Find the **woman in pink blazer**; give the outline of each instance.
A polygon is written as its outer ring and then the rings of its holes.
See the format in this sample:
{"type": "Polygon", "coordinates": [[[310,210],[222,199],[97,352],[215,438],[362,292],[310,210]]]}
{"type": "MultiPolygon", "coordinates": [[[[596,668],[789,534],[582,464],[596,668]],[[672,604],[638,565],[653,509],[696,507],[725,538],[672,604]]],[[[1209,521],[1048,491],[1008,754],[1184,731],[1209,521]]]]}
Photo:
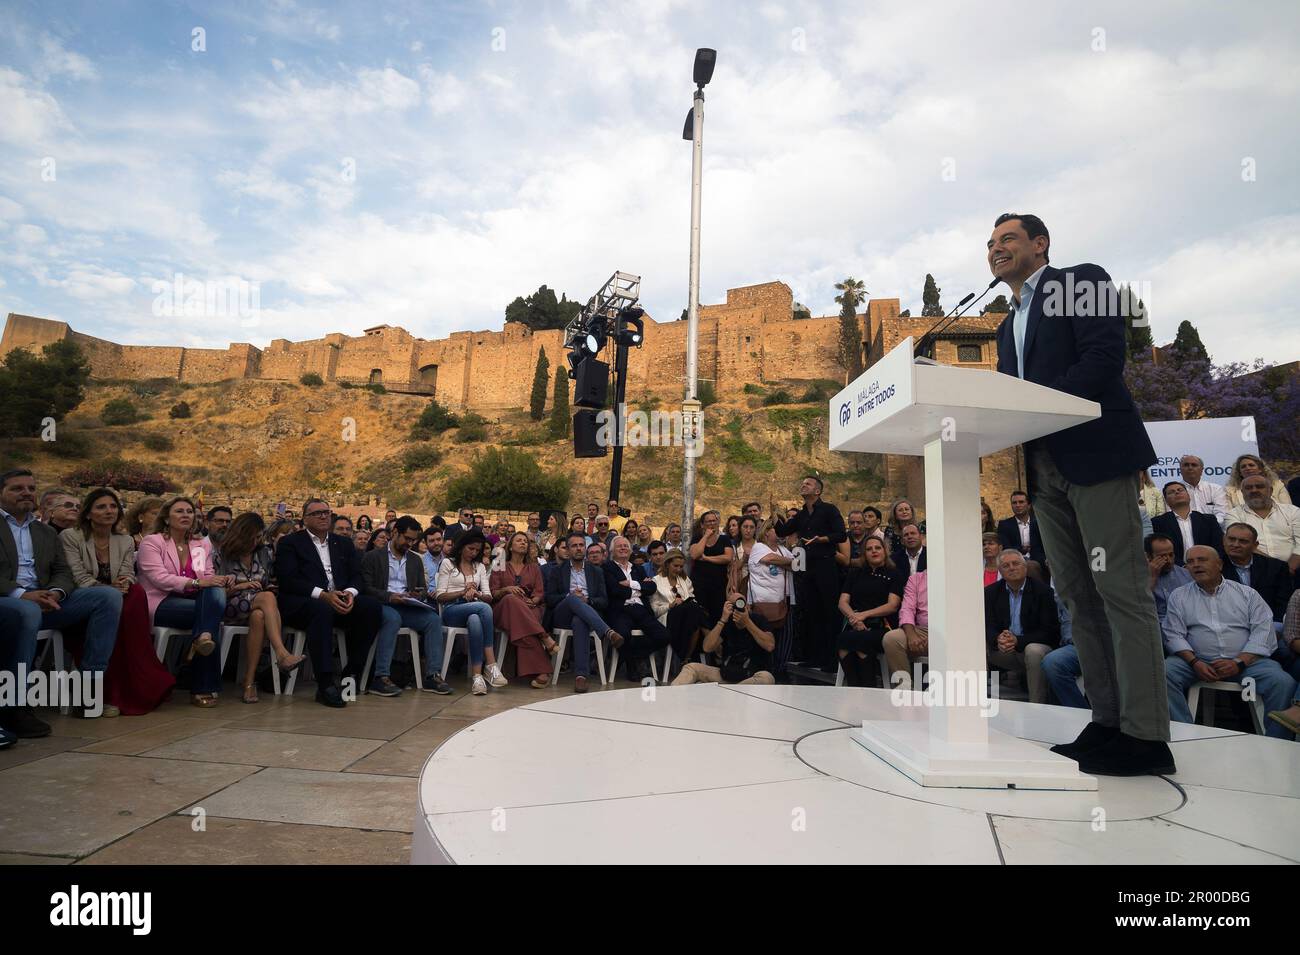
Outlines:
{"type": "Polygon", "coordinates": [[[196,513],[195,504],[187,498],[178,497],[167,502],[159,513],[153,533],[141,539],[137,559],[140,582],[144,588],[152,626],[189,629],[193,637],[185,658],[192,662],[190,691],[192,704],[204,707],[216,706],[221,683],[219,654],[214,653],[226,603],[226,578],[214,574],[215,560],[210,540],[192,537],[196,513]]]}

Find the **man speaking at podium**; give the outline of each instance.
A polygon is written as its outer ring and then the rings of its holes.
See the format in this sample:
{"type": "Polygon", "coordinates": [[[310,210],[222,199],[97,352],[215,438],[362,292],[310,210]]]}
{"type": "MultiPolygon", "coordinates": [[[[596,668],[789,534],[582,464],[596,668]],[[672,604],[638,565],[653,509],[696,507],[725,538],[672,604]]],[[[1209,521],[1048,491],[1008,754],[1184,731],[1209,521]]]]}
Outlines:
{"type": "Polygon", "coordinates": [[[1033,215],[1009,213],[997,217],[987,248],[991,272],[1010,287],[1012,311],[998,328],[998,371],[1100,403],[1101,417],[1033,441],[1025,446],[1029,486],[1054,582],[1069,611],[1086,692],[1092,706],[1092,721],[1074,742],[1051,749],[1078,762],[1082,772],[1095,775],[1171,774],[1176,771],[1169,746],[1170,730],[1161,634],[1150,594],[1137,499],[1137,472],[1156,462],[1155,452],[1122,377],[1126,351],[1124,308],[1105,269],[1089,263],[1057,270],[1049,265],[1050,234],[1041,219],[1033,215]]]}

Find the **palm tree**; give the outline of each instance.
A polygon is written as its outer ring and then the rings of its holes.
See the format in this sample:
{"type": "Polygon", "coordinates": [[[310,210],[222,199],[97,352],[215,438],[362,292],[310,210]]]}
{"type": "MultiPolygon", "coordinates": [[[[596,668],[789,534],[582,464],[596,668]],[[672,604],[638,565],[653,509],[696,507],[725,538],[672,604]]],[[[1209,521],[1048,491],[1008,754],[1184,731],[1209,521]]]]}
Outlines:
{"type": "Polygon", "coordinates": [[[842,281],[835,284],[835,288],[841,292],[834,300],[841,305],[839,345],[837,351],[838,360],[845,373],[845,384],[857,377],[863,371],[861,350],[862,334],[857,315],[857,306],[866,298],[867,292],[864,282],[848,277],[842,281]]]}
{"type": "Polygon", "coordinates": [[[843,294],[835,296],[834,302],[851,307],[856,311],[857,306],[866,298],[867,292],[864,282],[851,277],[848,277],[833,286],[843,294]]]}

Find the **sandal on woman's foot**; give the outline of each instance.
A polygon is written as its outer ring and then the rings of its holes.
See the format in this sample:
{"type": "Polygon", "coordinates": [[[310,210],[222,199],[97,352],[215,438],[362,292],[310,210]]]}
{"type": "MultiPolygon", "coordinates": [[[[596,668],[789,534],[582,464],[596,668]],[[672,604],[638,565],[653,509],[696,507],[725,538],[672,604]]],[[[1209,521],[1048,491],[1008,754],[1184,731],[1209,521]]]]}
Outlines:
{"type": "Polygon", "coordinates": [[[543,643],[544,648],[549,655],[553,657],[559,652],[559,644],[552,638],[549,643],[543,643]]]}
{"type": "Polygon", "coordinates": [[[611,628],[605,635],[606,639],[610,641],[613,647],[617,649],[622,647],[624,640],[623,636],[615,630],[611,628]]]}
{"type": "Polygon", "coordinates": [[[293,655],[287,654],[284,658],[277,661],[277,665],[283,674],[290,674],[300,668],[307,658],[303,655],[293,655]]]}
{"type": "Polygon", "coordinates": [[[250,684],[243,687],[243,691],[242,702],[246,704],[255,704],[259,702],[257,684],[250,684]]]}
{"type": "Polygon", "coordinates": [[[547,688],[550,684],[550,676],[543,674],[534,678],[529,684],[535,689],[542,689],[547,688]]]}
{"type": "Polygon", "coordinates": [[[204,694],[195,694],[191,696],[191,703],[195,706],[205,708],[209,708],[217,705],[217,697],[213,694],[208,693],[204,694]]]}
{"type": "Polygon", "coordinates": [[[216,648],[216,644],[210,635],[205,633],[201,635],[193,641],[193,648],[194,652],[201,656],[209,656],[216,648]]]}

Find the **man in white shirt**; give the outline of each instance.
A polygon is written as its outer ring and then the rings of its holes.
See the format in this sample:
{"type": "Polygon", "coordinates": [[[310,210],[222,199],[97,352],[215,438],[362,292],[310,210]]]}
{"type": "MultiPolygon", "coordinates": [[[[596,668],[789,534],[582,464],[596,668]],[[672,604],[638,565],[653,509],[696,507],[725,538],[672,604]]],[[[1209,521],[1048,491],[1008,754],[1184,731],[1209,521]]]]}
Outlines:
{"type": "Polygon", "coordinates": [[[1228,508],[1226,493],[1223,486],[1202,479],[1204,468],[1203,460],[1195,455],[1187,454],[1180,457],[1180,469],[1182,477],[1191,498],[1191,509],[1212,516],[1223,526],[1228,508]]]}
{"type": "Polygon", "coordinates": [[[1257,552],[1286,562],[1293,575],[1300,566],[1300,508],[1275,501],[1272,497],[1270,483],[1265,475],[1253,475],[1240,482],[1244,503],[1228,511],[1227,518],[1229,522],[1240,522],[1250,525],[1258,533],[1257,552]]]}

